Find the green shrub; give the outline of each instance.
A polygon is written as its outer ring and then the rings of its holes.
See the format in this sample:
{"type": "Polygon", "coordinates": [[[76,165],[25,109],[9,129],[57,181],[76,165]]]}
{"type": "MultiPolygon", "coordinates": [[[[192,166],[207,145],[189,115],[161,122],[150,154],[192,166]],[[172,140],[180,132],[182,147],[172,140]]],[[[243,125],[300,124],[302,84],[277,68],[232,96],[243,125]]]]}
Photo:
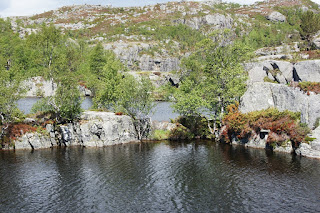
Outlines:
{"type": "Polygon", "coordinates": [[[153,132],[152,139],[155,140],[165,140],[169,139],[170,131],[168,130],[156,130],[153,132]]]}
{"type": "Polygon", "coordinates": [[[169,137],[170,140],[186,140],[194,138],[194,134],[191,133],[190,130],[182,125],[179,125],[170,132],[169,137]]]}

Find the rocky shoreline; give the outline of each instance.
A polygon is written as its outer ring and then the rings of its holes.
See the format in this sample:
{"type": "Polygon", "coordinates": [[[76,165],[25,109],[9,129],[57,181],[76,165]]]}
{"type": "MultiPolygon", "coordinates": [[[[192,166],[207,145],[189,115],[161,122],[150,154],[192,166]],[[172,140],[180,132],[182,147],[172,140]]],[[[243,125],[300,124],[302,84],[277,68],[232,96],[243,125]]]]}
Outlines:
{"type": "Polygon", "coordinates": [[[105,112],[85,111],[81,117],[81,121],[62,125],[55,126],[51,124],[46,124],[46,133],[27,133],[14,141],[14,149],[24,149],[28,150],[54,147],[59,146],[73,146],[96,147],[100,147],[131,142],[138,141],[138,137],[135,130],[132,120],[129,116],[121,115],[116,115],[115,113],[105,112]]]}

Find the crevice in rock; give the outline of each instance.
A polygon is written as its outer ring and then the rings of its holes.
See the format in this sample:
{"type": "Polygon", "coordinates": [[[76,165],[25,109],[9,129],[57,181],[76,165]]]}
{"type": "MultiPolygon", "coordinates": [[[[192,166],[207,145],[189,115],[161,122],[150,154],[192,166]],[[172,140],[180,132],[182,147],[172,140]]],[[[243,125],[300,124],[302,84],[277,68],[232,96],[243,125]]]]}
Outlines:
{"type": "Polygon", "coordinates": [[[293,71],[293,79],[295,82],[299,82],[302,81],[298,74],[297,73],[296,69],[295,68],[294,66],[293,71]]]}

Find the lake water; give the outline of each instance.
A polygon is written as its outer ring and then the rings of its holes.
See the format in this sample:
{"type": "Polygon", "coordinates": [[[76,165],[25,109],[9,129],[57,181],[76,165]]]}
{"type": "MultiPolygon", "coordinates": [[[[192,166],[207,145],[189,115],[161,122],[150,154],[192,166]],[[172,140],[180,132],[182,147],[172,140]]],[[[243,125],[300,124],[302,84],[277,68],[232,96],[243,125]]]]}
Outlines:
{"type": "MultiPolygon", "coordinates": [[[[179,116],[179,114],[173,112],[173,110],[170,105],[173,103],[167,102],[156,102],[155,105],[154,112],[151,116],[152,120],[161,121],[170,121],[170,119],[173,119],[179,116]]],[[[24,98],[22,99],[21,99],[17,102],[18,108],[26,114],[30,114],[32,106],[41,98],[24,98]]],[[[90,97],[85,97],[82,103],[82,109],[87,110],[91,108],[92,104],[92,98],[90,97]]]]}
{"type": "Polygon", "coordinates": [[[119,145],[101,148],[86,148],[76,147],[39,150],[33,152],[25,151],[0,151],[0,212],[102,212],[243,212],[320,212],[320,161],[306,158],[295,157],[288,154],[272,153],[256,149],[248,149],[239,146],[234,147],[211,142],[200,141],[188,143],[151,142],[119,145]]]}
{"type": "MultiPolygon", "coordinates": [[[[31,112],[32,106],[38,101],[42,98],[23,98],[17,101],[17,105],[20,110],[26,114],[32,113],[31,112]]],[[[87,110],[92,106],[92,98],[90,97],[85,97],[81,105],[82,109],[87,110]]]]}

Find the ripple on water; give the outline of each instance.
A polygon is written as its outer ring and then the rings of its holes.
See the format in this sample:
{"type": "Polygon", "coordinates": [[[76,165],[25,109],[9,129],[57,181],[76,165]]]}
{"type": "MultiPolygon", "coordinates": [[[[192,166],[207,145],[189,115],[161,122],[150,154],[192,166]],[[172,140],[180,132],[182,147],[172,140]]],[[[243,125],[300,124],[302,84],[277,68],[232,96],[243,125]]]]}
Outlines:
{"type": "Polygon", "coordinates": [[[128,144],[108,147],[98,149],[77,147],[64,149],[42,150],[31,152],[0,152],[0,212],[273,212],[319,212],[320,187],[319,183],[320,169],[320,161],[310,159],[293,157],[289,155],[270,154],[262,150],[245,149],[241,147],[226,146],[208,142],[198,143],[164,143],[155,143],[128,144]]]}

